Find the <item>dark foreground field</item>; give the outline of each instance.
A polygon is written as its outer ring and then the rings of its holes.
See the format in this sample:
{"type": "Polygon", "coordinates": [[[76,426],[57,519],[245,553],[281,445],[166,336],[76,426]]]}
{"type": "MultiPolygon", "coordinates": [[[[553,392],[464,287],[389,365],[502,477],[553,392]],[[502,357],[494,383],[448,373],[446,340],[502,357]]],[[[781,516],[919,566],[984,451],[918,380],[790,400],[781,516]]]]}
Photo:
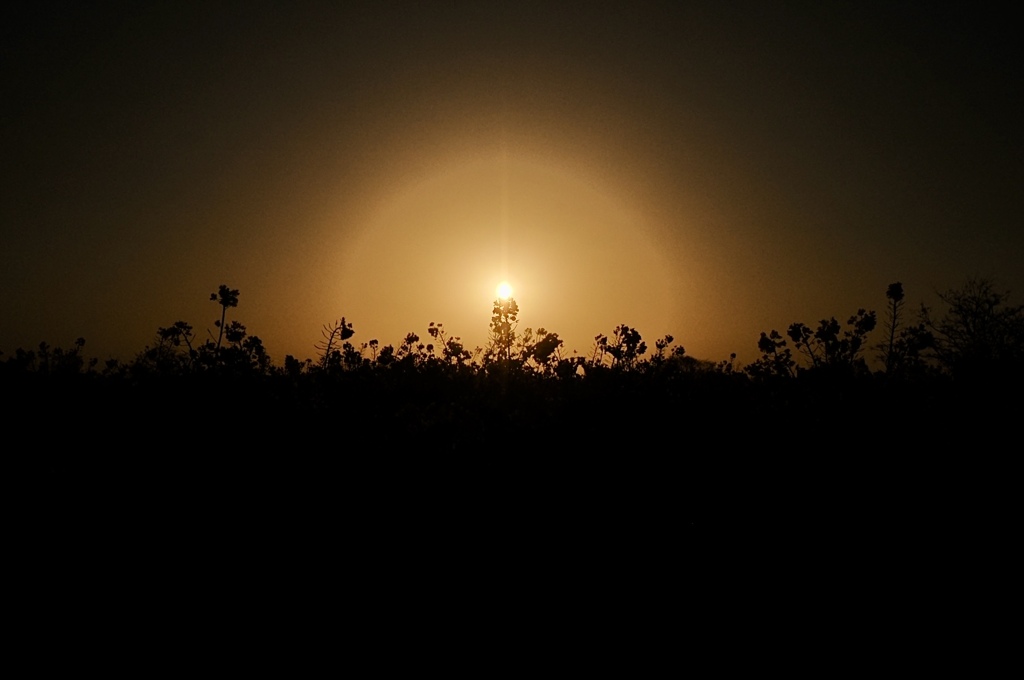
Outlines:
{"type": "Polygon", "coordinates": [[[755,384],[739,376],[708,374],[663,383],[645,376],[610,375],[588,380],[422,376],[399,382],[348,374],[330,382],[274,376],[248,380],[195,376],[131,383],[72,376],[67,380],[29,376],[8,383],[10,452],[44,478],[60,503],[74,498],[80,513],[101,506],[128,522],[144,522],[147,512],[168,521],[229,513],[239,521],[256,516],[287,517],[298,534],[343,517],[416,523],[428,515],[490,531],[502,525],[531,521],[538,532],[565,535],[616,530],[667,540],[715,525],[742,530],[772,527],[894,525],[912,515],[920,523],[956,522],[958,498],[977,499],[985,485],[999,486],[1016,441],[1019,398],[982,384],[967,392],[945,381],[920,389],[867,379],[845,383],[802,381],[755,384]]]}

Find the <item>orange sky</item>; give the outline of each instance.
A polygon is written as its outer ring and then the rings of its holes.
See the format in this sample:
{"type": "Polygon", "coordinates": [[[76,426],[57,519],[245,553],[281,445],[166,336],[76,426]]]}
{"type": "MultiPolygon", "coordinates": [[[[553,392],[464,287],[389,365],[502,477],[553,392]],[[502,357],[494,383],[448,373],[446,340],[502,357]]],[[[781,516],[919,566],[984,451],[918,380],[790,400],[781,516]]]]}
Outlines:
{"type": "Polygon", "coordinates": [[[100,9],[70,3],[14,10],[4,26],[2,202],[0,206],[0,351],[85,338],[87,354],[128,357],[152,340],[156,329],[183,318],[203,333],[219,315],[209,296],[222,282],[242,291],[236,317],[263,339],[274,358],[314,356],[321,326],[344,314],[357,331],[352,341],[394,343],[436,320],[471,346],[485,343],[495,285],[505,277],[515,285],[521,325],[554,330],[579,352],[622,322],[639,329],[649,343],[668,332],[699,358],[754,360],[758,332],[884,306],[886,285],[900,279],[912,306],[973,275],[992,276],[1019,301],[1024,294],[1021,50],[1004,17],[866,4],[841,9],[757,3],[538,4],[508,3],[322,4],[226,3],[106,4],[100,9]]]}

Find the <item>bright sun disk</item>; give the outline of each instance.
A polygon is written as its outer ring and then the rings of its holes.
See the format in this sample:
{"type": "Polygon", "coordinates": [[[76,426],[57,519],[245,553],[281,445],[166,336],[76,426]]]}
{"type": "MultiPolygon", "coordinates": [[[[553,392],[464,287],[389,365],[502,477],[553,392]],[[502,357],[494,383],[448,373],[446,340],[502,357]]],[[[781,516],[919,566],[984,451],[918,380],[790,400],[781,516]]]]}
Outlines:
{"type": "Polygon", "coordinates": [[[498,285],[496,290],[497,296],[501,299],[507,299],[511,297],[512,293],[512,287],[507,281],[503,281],[498,285]]]}

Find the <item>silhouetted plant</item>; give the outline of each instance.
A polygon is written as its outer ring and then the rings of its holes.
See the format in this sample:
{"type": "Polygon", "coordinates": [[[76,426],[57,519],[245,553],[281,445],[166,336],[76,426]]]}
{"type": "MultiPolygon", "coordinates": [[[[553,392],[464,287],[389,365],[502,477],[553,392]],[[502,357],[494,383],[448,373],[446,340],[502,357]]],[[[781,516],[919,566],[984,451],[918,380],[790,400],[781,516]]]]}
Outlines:
{"type": "MultiPolygon", "coordinates": [[[[530,347],[530,357],[540,372],[547,375],[556,374],[559,367],[565,359],[561,356],[560,349],[563,345],[563,341],[559,338],[557,333],[549,332],[543,328],[537,330],[536,340],[530,347]]],[[[563,369],[564,374],[568,369],[563,369]]]]}
{"type": "Polygon", "coordinates": [[[638,331],[623,324],[614,329],[612,337],[607,343],[607,354],[611,356],[613,367],[618,367],[628,370],[632,369],[640,358],[647,350],[647,346],[638,331]]]}
{"type": "Polygon", "coordinates": [[[889,285],[886,294],[889,303],[885,327],[888,337],[888,343],[880,347],[880,357],[884,363],[887,374],[892,374],[895,357],[894,352],[897,334],[902,320],[902,311],[904,303],[904,295],[903,286],[899,281],[889,285]]]}
{"type": "Polygon", "coordinates": [[[933,362],[929,358],[928,353],[935,345],[934,335],[921,323],[901,328],[897,336],[890,355],[892,375],[898,376],[919,378],[930,372],[937,370],[933,362]]]}
{"type": "Polygon", "coordinates": [[[241,359],[245,364],[247,368],[252,369],[260,373],[265,373],[269,371],[271,367],[271,362],[260,337],[253,335],[245,336],[237,346],[237,352],[241,359]]]}
{"type": "Polygon", "coordinates": [[[130,369],[129,366],[123,363],[118,358],[110,358],[104,361],[104,366],[100,373],[104,378],[122,378],[129,374],[130,369]]]}
{"type": "Polygon", "coordinates": [[[686,356],[685,346],[679,345],[672,346],[675,339],[672,335],[667,334],[661,338],[655,341],[655,352],[643,364],[644,369],[650,372],[664,372],[689,371],[692,367],[691,358],[686,356]]]}
{"type": "Polygon", "coordinates": [[[187,348],[188,366],[193,366],[197,356],[197,352],[192,342],[194,338],[193,327],[183,321],[177,321],[172,326],[165,328],[158,328],[158,351],[162,351],[168,348],[174,348],[174,352],[184,344],[187,348]]]}
{"type": "Polygon", "coordinates": [[[594,344],[589,359],[582,363],[585,370],[600,370],[604,368],[610,368],[625,371],[633,370],[641,364],[641,356],[647,352],[647,347],[639,332],[622,323],[615,328],[610,338],[602,333],[594,337],[594,344]]]}
{"type": "Polygon", "coordinates": [[[237,307],[239,296],[239,289],[230,289],[227,285],[221,284],[217,293],[212,293],[210,297],[210,301],[216,301],[222,308],[222,315],[220,321],[215,321],[215,325],[219,330],[215,349],[220,350],[224,331],[224,326],[226,319],[226,312],[229,307],[237,307]]]}
{"type": "Polygon", "coordinates": [[[504,300],[500,299],[495,300],[492,312],[491,329],[491,339],[499,358],[505,361],[511,361],[511,349],[516,337],[515,331],[518,324],[518,317],[519,307],[514,298],[510,297],[504,300]]]}
{"type": "Polygon", "coordinates": [[[554,368],[554,373],[559,379],[566,380],[580,377],[580,368],[585,372],[585,363],[583,357],[574,356],[568,357],[560,358],[554,368]]]}
{"type": "Polygon", "coordinates": [[[840,334],[841,326],[834,317],[828,320],[822,320],[816,330],[812,332],[809,327],[801,323],[791,324],[787,333],[794,345],[810,362],[812,368],[833,367],[858,368],[866,371],[866,366],[860,356],[865,346],[867,334],[876,326],[876,312],[862,309],[848,319],[847,325],[851,327],[840,334]]]}
{"type": "Polygon", "coordinates": [[[186,329],[191,334],[191,326],[180,321],[167,328],[158,328],[155,344],[151,347],[147,346],[136,358],[133,365],[135,370],[139,372],[149,373],[153,372],[164,375],[172,375],[182,373],[192,368],[194,363],[199,357],[198,351],[183,352],[182,343],[187,347],[191,339],[190,335],[186,341],[184,334],[186,329]]]}
{"type": "Polygon", "coordinates": [[[939,293],[939,298],[948,308],[939,320],[934,317],[931,309],[922,305],[920,312],[922,331],[930,332],[934,357],[955,376],[979,376],[1005,371],[1019,371],[1024,360],[1024,305],[1008,306],[1009,292],[997,292],[992,280],[971,278],[960,288],[939,293]]]}
{"type": "Polygon", "coordinates": [[[594,345],[588,362],[586,362],[588,366],[601,367],[605,366],[604,359],[608,352],[608,339],[606,335],[600,333],[594,337],[594,345]]]}
{"type": "MultiPolygon", "coordinates": [[[[889,375],[921,377],[921,382],[901,380],[829,380],[862,369],[867,336],[875,326],[875,314],[860,309],[843,327],[833,318],[813,329],[794,323],[787,333],[760,333],[758,361],[738,368],[734,355],[718,363],[690,357],[670,334],[656,340],[651,354],[638,331],[622,323],[608,336],[597,334],[592,355],[564,357],[564,344],[556,332],[518,328],[518,306],[513,300],[495,302],[491,323],[491,344],[474,356],[440,323],[430,323],[426,340],[410,332],[396,348],[373,339],[357,347],[348,342],[355,332],[345,317],[325,327],[316,360],[285,357],[282,369],[274,369],[262,341],[239,322],[226,318],[227,308],[237,306],[239,293],[224,286],[216,301],[223,306],[217,333],[200,344],[190,325],[182,321],[157,330],[156,339],[133,363],[108,362],[102,373],[66,380],[53,375],[84,370],[81,339],[68,351],[41,343],[38,348],[1,357],[0,390],[28,413],[42,403],[70,411],[89,403],[94,411],[80,422],[97,421],[91,414],[130,413],[154,428],[186,427],[195,420],[195,394],[215,394],[215,417],[257,434],[279,425],[298,437],[306,427],[338,427],[351,436],[386,444],[429,441],[443,450],[488,450],[489,444],[513,431],[519,440],[612,449],[622,444],[641,447],[671,441],[684,417],[710,431],[726,431],[736,423],[747,423],[752,437],[796,414],[815,437],[861,427],[870,413],[886,410],[914,415],[939,413],[936,423],[963,410],[967,429],[989,416],[987,410],[964,408],[985,392],[1002,395],[1006,390],[966,390],[970,398],[961,399],[938,365],[957,375],[994,372],[1020,365],[1024,309],[1011,306],[985,282],[940,295],[949,310],[938,320],[925,308],[918,326],[904,321],[902,285],[890,285],[887,336],[877,348],[889,375]],[[798,357],[811,367],[830,368],[796,380],[798,357]]],[[[699,468],[709,464],[697,455],[689,459],[699,468]]]]}
{"type": "Polygon", "coordinates": [[[191,325],[183,321],[178,321],[168,327],[158,328],[155,346],[145,348],[136,358],[130,369],[136,372],[169,375],[194,371],[218,370],[270,372],[271,361],[259,337],[249,335],[246,326],[235,319],[228,324],[226,316],[227,309],[238,305],[239,291],[222,284],[218,293],[211,294],[210,301],[216,301],[222,308],[221,318],[213,323],[219,329],[216,339],[210,331],[210,338],[202,344],[194,344],[195,336],[191,325]]]}
{"type": "Polygon", "coordinates": [[[746,372],[753,377],[760,378],[794,377],[796,373],[796,363],[787,344],[778,331],[773,329],[769,334],[761,332],[758,346],[761,356],[758,360],[746,366],[746,372]]]}
{"type": "Polygon", "coordinates": [[[308,373],[312,367],[312,361],[308,359],[301,361],[296,358],[293,355],[287,354],[284,360],[284,373],[293,378],[297,378],[304,374],[308,373]]]}
{"type": "Polygon", "coordinates": [[[723,360],[715,364],[715,370],[720,373],[730,375],[738,371],[734,364],[737,356],[736,353],[731,353],[728,360],[723,360]]]}
{"type": "Polygon", "coordinates": [[[903,310],[905,294],[901,282],[895,282],[888,286],[886,293],[889,303],[885,328],[887,336],[886,340],[876,346],[887,376],[919,376],[927,369],[925,354],[934,344],[934,338],[922,323],[910,326],[903,326],[903,310]]]}
{"type": "Polygon", "coordinates": [[[354,370],[360,367],[364,364],[364,359],[361,351],[349,342],[345,342],[342,346],[341,354],[342,362],[346,370],[354,370]]]}
{"type": "Polygon", "coordinates": [[[397,359],[393,345],[385,345],[380,351],[376,358],[375,365],[383,367],[389,366],[395,363],[397,359]]]}
{"type": "Polygon", "coordinates": [[[433,345],[424,343],[416,333],[410,331],[396,350],[389,345],[380,350],[376,364],[380,366],[392,365],[405,370],[415,370],[436,358],[433,345]]]}
{"type": "MultiPolygon", "coordinates": [[[[650,360],[655,365],[661,364],[665,359],[665,353],[668,347],[673,343],[674,339],[672,335],[668,334],[655,341],[655,347],[656,349],[650,360]]],[[[680,346],[675,349],[682,349],[682,353],[685,354],[685,349],[680,346]]]]}
{"type": "Polygon", "coordinates": [[[354,335],[352,323],[346,321],[345,317],[341,317],[341,319],[323,327],[322,332],[323,339],[315,345],[320,355],[319,366],[324,371],[341,367],[343,360],[343,352],[346,341],[354,335]]]}
{"type": "Polygon", "coordinates": [[[234,319],[224,330],[225,339],[232,345],[240,345],[247,334],[247,330],[245,326],[238,321],[234,319]]]}
{"type": "Polygon", "coordinates": [[[370,353],[370,359],[371,363],[376,361],[379,344],[377,339],[372,339],[366,343],[363,343],[361,347],[364,352],[368,350],[370,353]]]}
{"type": "Polygon", "coordinates": [[[484,361],[486,365],[496,363],[508,369],[512,362],[512,349],[516,339],[516,330],[518,323],[519,306],[513,297],[503,299],[496,299],[493,304],[489,343],[488,347],[484,351],[484,361]]]}
{"type": "Polygon", "coordinates": [[[461,342],[461,337],[451,337],[447,336],[441,323],[430,322],[428,329],[428,334],[433,338],[437,340],[441,347],[441,356],[445,364],[456,366],[464,366],[471,358],[470,352],[466,350],[461,342]]]}
{"type": "Polygon", "coordinates": [[[80,373],[85,367],[90,372],[97,363],[97,359],[90,359],[87,363],[81,352],[85,344],[85,339],[80,337],[75,340],[73,348],[67,349],[52,346],[45,342],[40,342],[36,351],[25,350],[21,348],[16,349],[14,357],[10,357],[6,362],[8,369],[12,368],[19,372],[34,373],[42,375],[67,375],[80,373]]]}

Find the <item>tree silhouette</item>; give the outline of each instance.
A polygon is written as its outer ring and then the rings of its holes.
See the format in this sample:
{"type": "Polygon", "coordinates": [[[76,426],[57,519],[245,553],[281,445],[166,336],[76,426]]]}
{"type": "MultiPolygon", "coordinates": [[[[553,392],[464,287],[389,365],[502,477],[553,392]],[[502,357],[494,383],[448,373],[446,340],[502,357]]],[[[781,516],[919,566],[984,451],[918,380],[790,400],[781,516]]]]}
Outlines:
{"type": "Polygon", "coordinates": [[[960,288],[939,293],[939,299],[948,307],[941,318],[935,318],[931,309],[922,305],[920,313],[921,325],[932,334],[932,349],[937,360],[954,376],[977,377],[1005,372],[1019,372],[1024,361],[1024,305],[1008,306],[1009,292],[998,292],[993,281],[982,278],[971,278],[960,288]]]}

